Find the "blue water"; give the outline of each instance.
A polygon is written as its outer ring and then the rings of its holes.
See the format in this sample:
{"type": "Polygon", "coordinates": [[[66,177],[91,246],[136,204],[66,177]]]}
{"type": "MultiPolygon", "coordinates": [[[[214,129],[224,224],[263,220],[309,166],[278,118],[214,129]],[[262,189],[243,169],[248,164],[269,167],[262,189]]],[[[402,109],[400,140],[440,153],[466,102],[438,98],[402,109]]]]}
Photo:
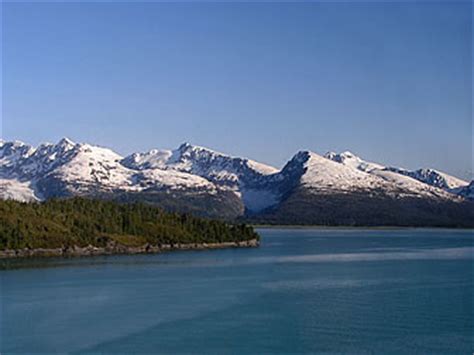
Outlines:
{"type": "Polygon", "coordinates": [[[261,229],[262,243],[260,248],[175,252],[156,255],[98,257],[93,258],[8,261],[8,268],[1,271],[1,306],[0,353],[47,353],[233,353],[238,354],[339,352],[348,353],[458,353],[471,354],[474,350],[473,298],[474,294],[474,239],[472,231],[435,230],[356,230],[331,229],[272,230],[261,229]]]}

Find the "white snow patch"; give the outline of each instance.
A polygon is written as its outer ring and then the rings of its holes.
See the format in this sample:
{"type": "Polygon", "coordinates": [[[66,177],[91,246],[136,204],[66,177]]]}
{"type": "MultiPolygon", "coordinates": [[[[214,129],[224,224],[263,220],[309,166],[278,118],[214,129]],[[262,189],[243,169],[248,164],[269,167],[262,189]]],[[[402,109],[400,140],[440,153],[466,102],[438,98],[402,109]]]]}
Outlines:
{"type": "Polygon", "coordinates": [[[347,166],[366,172],[370,172],[371,170],[384,168],[382,165],[375,163],[365,161],[356,155],[349,151],[344,152],[339,154],[332,152],[326,153],[324,157],[347,166]]]}
{"type": "Polygon", "coordinates": [[[0,199],[7,200],[15,200],[23,202],[37,201],[40,200],[36,194],[31,182],[21,182],[15,179],[0,179],[0,199]]]}
{"type": "Polygon", "coordinates": [[[109,149],[85,144],[80,146],[79,150],[75,156],[67,163],[54,170],[54,174],[60,174],[64,181],[77,182],[99,183],[106,187],[111,187],[130,186],[132,171],[119,163],[122,157],[109,149]]]}
{"type": "Polygon", "coordinates": [[[313,152],[309,152],[309,157],[304,165],[306,170],[301,179],[302,184],[310,188],[315,192],[327,192],[376,191],[384,191],[385,194],[395,197],[407,196],[428,197],[434,197],[453,200],[459,200],[456,196],[439,189],[420,182],[412,178],[388,171],[373,168],[370,172],[364,172],[352,166],[348,166],[323,157],[313,152]]]}
{"type": "MultiPolygon", "coordinates": [[[[205,179],[195,175],[170,170],[152,169],[142,170],[135,175],[135,179],[140,182],[140,189],[153,188],[169,188],[173,190],[188,189],[199,189],[214,192],[216,189],[214,184],[205,179]]],[[[138,188],[136,185],[134,188],[138,188]]]]}

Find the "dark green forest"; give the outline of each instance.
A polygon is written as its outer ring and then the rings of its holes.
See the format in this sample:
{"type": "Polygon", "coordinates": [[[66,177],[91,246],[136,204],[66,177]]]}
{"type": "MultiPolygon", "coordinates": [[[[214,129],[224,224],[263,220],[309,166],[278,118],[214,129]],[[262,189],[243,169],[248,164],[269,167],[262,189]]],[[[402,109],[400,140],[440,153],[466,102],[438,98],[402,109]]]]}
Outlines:
{"type": "Polygon", "coordinates": [[[162,209],[141,203],[122,204],[115,202],[80,198],[54,199],[41,203],[24,203],[13,201],[0,201],[0,250],[6,249],[39,248],[59,248],[71,246],[82,246],[92,245],[98,247],[104,247],[108,241],[112,240],[126,246],[139,246],[148,243],[152,245],[184,243],[213,243],[242,241],[259,238],[253,228],[244,224],[229,224],[225,222],[194,217],[190,215],[166,212],[162,209]]]}

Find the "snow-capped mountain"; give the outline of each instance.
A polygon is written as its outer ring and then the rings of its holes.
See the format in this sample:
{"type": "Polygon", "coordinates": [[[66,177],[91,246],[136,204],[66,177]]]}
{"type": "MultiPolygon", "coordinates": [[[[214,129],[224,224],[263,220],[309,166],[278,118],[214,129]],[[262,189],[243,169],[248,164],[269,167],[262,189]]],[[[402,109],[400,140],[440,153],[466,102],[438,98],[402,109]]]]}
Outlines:
{"type": "Polygon", "coordinates": [[[279,171],[275,168],[247,159],[231,156],[202,147],[184,143],[177,149],[172,151],[166,150],[154,150],[144,153],[135,153],[123,159],[122,164],[130,168],[140,170],[154,168],[166,170],[172,170],[189,173],[203,177],[219,185],[235,187],[251,184],[258,180],[263,176],[270,175],[279,171]]]}
{"type": "Polygon", "coordinates": [[[123,157],[107,148],[85,144],[75,143],[67,139],[63,139],[56,144],[43,144],[35,148],[20,142],[2,142],[0,149],[0,197],[17,199],[22,201],[39,200],[55,197],[63,197],[79,195],[86,196],[123,197],[140,199],[139,194],[147,194],[147,199],[151,197],[165,201],[168,195],[177,199],[192,195],[196,198],[204,196],[217,195],[210,198],[216,199],[219,195],[220,191],[214,184],[207,180],[195,175],[172,170],[150,169],[135,170],[127,167],[121,163],[123,157]]]}
{"type": "Polygon", "coordinates": [[[244,158],[234,157],[202,147],[185,143],[175,150],[154,150],[144,153],[135,153],[123,159],[122,164],[132,169],[142,170],[147,169],[158,169],[168,171],[176,171],[201,177],[221,188],[232,190],[242,199],[247,209],[257,211],[276,203],[275,197],[270,193],[263,191],[267,176],[274,174],[278,172],[276,168],[244,158]]]}
{"type": "Polygon", "coordinates": [[[351,152],[350,151],[346,151],[342,153],[327,152],[324,156],[326,158],[342,164],[365,172],[369,172],[375,169],[381,169],[385,168],[382,165],[370,162],[365,161],[351,152]]]}
{"type": "MultiPolygon", "coordinates": [[[[448,199],[458,199],[454,195],[420,182],[414,179],[399,175],[392,172],[384,170],[382,166],[374,163],[368,163],[357,157],[351,153],[347,152],[337,156],[343,159],[339,160],[329,159],[310,151],[302,151],[295,156],[290,163],[291,169],[301,171],[301,175],[299,181],[301,186],[319,194],[346,193],[361,191],[369,194],[382,191],[388,196],[395,197],[413,196],[422,197],[430,197],[448,199]],[[299,168],[294,166],[300,164],[299,168]]],[[[288,165],[282,171],[289,169],[288,165]]]]}
{"type": "Polygon", "coordinates": [[[398,175],[406,176],[428,185],[445,190],[449,192],[453,192],[452,190],[468,185],[468,182],[442,172],[432,169],[425,169],[410,170],[394,167],[387,167],[380,164],[365,161],[351,152],[346,152],[338,154],[331,152],[327,152],[324,157],[347,166],[366,172],[381,176],[390,176],[394,178],[402,179],[398,175]],[[395,172],[397,175],[388,174],[387,172],[395,172]]]}
{"type": "Polygon", "coordinates": [[[250,218],[257,222],[286,224],[356,225],[455,226],[459,225],[470,226],[474,225],[474,205],[461,197],[407,176],[383,169],[373,163],[371,168],[367,168],[368,164],[363,164],[363,169],[359,167],[363,161],[351,156],[350,163],[346,164],[319,155],[310,151],[301,151],[290,160],[280,173],[271,176],[281,192],[279,202],[273,206],[250,218]]]}
{"type": "Polygon", "coordinates": [[[395,172],[399,174],[405,175],[432,186],[447,190],[455,189],[461,187],[466,186],[468,182],[439,171],[432,169],[422,168],[424,169],[410,170],[403,169],[399,168],[389,167],[387,169],[395,172]]]}
{"type": "Polygon", "coordinates": [[[455,187],[452,191],[460,196],[461,196],[467,199],[472,200],[474,201],[474,180],[472,180],[469,184],[469,185],[456,188],[455,187]]]}
{"type": "Polygon", "coordinates": [[[194,213],[214,217],[232,218],[243,217],[280,222],[291,216],[291,223],[310,223],[337,224],[341,221],[350,224],[404,224],[405,220],[415,224],[417,214],[425,224],[461,224],[460,220],[464,221],[464,209],[471,213],[472,184],[434,170],[422,169],[412,172],[403,169],[387,168],[382,165],[365,161],[350,152],[328,153],[324,156],[308,151],[298,152],[281,170],[244,158],[234,157],[205,148],[186,143],[173,150],[152,150],[123,157],[107,148],[62,139],[56,144],[42,144],[35,148],[24,143],[0,141],[0,198],[26,201],[79,195],[130,201],[144,201],[162,206],[167,209],[194,213]],[[352,210],[358,204],[360,211],[352,210]],[[379,206],[375,211],[371,204],[379,206]],[[337,221],[331,216],[339,216],[337,221]]]}

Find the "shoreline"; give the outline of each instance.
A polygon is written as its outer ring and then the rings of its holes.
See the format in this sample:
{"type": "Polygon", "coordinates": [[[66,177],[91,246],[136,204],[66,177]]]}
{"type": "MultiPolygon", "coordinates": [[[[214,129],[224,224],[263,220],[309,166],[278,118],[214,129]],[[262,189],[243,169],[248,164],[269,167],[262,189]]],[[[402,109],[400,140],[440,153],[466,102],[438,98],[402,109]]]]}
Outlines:
{"type": "Polygon", "coordinates": [[[353,229],[364,230],[362,229],[371,230],[399,230],[416,229],[439,230],[474,230],[474,227],[457,227],[435,226],[347,226],[339,225],[341,226],[333,225],[335,226],[317,225],[298,225],[284,224],[280,225],[276,224],[250,224],[248,225],[256,229],[343,229],[341,230],[353,229]]]}
{"type": "Polygon", "coordinates": [[[256,239],[250,239],[250,240],[235,242],[209,243],[191,243],[181,244],[183,243],[155,245],[147,244],[135,247],[127,246],[116,243],[110,243],[103,247],[95,247],[91,245],[84,247],[77,246],[60,248],[15,249],[10,249],[0,250],[0,260],[5,259],[16,259],[46,257],[73,257],[113,255],[153,254],[170,251],[187,250],[206,250],[232,248],[245,248],[258,247],[260,242],[256,239]]]}

